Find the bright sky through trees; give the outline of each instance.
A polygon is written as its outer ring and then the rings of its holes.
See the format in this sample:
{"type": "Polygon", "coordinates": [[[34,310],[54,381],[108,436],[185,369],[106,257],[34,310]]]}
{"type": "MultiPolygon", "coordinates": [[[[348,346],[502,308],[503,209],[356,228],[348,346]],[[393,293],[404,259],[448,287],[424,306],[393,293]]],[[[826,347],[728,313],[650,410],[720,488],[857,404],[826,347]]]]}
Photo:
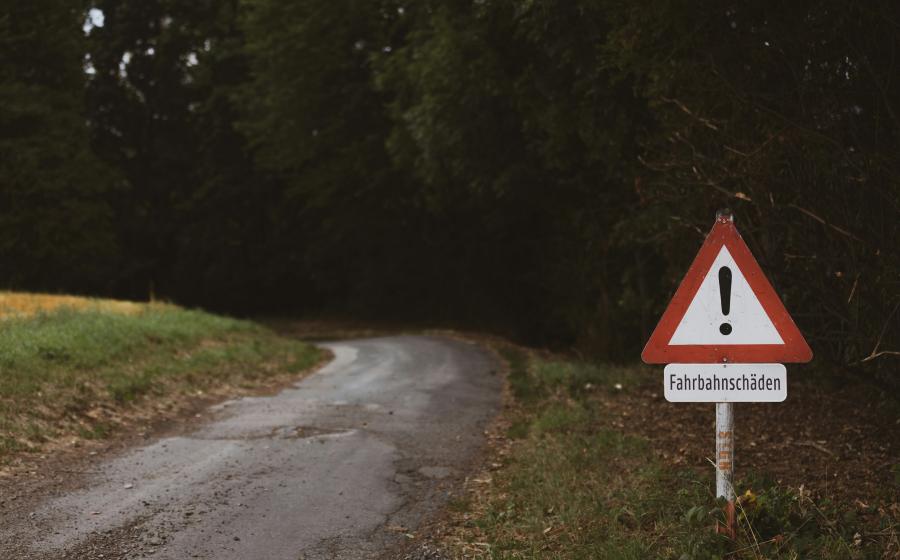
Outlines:
{"type": "Polygon", "coordinates": [[[88,12],[83,26],[83,30],[87,35],[95,27],[103,27],[105,22],[104,13],[100,10],[96,8],[91,8],[88,12]]]}

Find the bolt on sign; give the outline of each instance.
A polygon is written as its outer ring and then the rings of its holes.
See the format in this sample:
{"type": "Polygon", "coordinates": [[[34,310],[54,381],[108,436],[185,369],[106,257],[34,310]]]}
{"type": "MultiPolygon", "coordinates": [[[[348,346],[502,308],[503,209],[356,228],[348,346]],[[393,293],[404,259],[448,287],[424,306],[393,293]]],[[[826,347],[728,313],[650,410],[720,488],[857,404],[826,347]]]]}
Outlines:
{"type": "Polygon", "coordinates": [[[725,532],[734,537],[733,440],[733,402],[782,402],[788,397],[785,363],[810,362],[812,351],[735,227],[733,215],[727,209],[717,212],[716,221],[642,352],[642,360],[651,364],[664,364],[664,395],[669,402],[715,402],[717,417],[717,495],[730,501],[725,532]]]}

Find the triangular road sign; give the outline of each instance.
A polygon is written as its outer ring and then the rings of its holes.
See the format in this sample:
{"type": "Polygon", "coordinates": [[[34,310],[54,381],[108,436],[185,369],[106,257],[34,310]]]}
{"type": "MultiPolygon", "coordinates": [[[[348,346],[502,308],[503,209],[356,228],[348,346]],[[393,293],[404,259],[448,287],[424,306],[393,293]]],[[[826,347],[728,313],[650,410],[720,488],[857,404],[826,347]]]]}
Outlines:
{"type": "Polygon", "coordinates": [[[809,362],[813,353],[738,232],[730,214],[720,214],[696,257],[642,352],[642,360],[648,363],[756,363],[809,362]]]}

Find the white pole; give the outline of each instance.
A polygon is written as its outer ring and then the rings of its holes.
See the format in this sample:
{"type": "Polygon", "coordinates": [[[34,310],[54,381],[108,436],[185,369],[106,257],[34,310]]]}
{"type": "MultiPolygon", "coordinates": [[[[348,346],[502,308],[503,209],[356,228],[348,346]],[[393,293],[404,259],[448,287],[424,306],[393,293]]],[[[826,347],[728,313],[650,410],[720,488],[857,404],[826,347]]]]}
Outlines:
{"type": "Polygon", "coordinates": [[[716,430],[717,434],[716,441],[716,497],[722,497],[729,501],[733,501],[735,497],[733,482],[734,441],[733,428],[733,403],[716,403],[716,430]]]}
{"type": "Polygon", "coordinates": [[[733,539],[735,535],[735,524],[734,507],[735,493],[733,485],[734,461],[734,435],[733,428],[734,420],[732,403],[716,403],[716,497],[725,498],[728,503],[725,510],[726,516],[726,523],[723,531],[733,539]]]}
{"type": "MultiPolygon", "coordinates": [[[[734,507],[735,493],[733,485],[734,462],[733,403],[716,403],[716,497],[725,499],[728,504],[726,508],[726,532],[734,539],[734,507]]],[[[729,209],[722,209],[716,212],[716,220],[734,221],[733,215],[729,209]]]]}

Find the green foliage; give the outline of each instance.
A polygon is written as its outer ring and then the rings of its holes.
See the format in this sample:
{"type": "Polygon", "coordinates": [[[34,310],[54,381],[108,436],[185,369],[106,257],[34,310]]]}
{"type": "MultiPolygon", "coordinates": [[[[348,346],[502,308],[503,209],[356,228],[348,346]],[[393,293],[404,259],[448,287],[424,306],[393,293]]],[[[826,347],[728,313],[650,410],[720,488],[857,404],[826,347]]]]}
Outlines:
{"type": "Polygon", "coordinates": [[[83,12],[81,3],[52,0],[36,0],[27,2],[4,1],[0,17],[0,267],[4,272],[3,282],[6,286],[49,287],[77,290],[99,290],[109,286],[108,274],[113,270],[119,257],[109,201],[117,191],[115,175],[90,152],[82,96],[85,80],[82,67],[85,48],[81,27],[83,12]]]}
{"type": "Polygon", "coordinates": [[[525,341],[578,348],[583,354],[619,360],[636,354],[721,206],[732,207],[745,237],[821,359],[875,373],[883,383],[896,384],[890,365],[900,344],[900,258],[890,243],[900,236],[900,95],[894,77],[898,8],[886,0],[848,6],[835,0],[727,6],[708,0],[699,3],[532,0],[439,1],[209,0],[93,0],[106,19],[83,35],[86,3],[10,2],[0,21],[4,47],[0,67],[0,261],[8,284],[46,288],[83,289],[141,298],[153,292],[181,301],[240,311],[323,312],[473,324],[514,334],[525,341]]]}
{"type": "Polygon", "coordinates": [[[391,124],[384,111],[385,97],[373,88],[372,58],[390,47],[398,4],[391,2],[249,0],[242,3],[246,49],[253,76],[238,92],[244,110],[239,123],[261,167],[275,178],[277,186],[267,208],[271,243],[264,281],[277,283],[281,296],[296,301],[293,292],[299,284],[315,296],[306,302],[341,310],[349,308],[385,312],[402,292],[413,301],[415,277],[422,252],[409,256],[420,246],[421,236],[411,224],[421,224],[422,218],[416,215],[413,184],[393,168],[384,145],[391,124]]]}
{"type": "Polygon", "coordinates": [[[735,542],[714,532],[713,527],[724,520],[723,504],[710,494],[710,478],[694,471],[676,471],[660,462],[649,441],[610,428],[611,420],[601,404],[571,383],[572,379],[590,379],[597,387],[616,379],[621,368],[528,358],[512,349],[502,351],[511,361],[511,373],[529,371],[530,385],[541,384],[552,391],[519,393],[512,417],[518,440],[503,457],[503,467],[492,472],[492,485],[476,495],[480,504],[466,504],[468,536],[482,552],[475,558],[524,558],[712,560],[739,560],[816,558],[826,560],[887,558],[896,534],[897,520],[890,512],[867,512],[877,519],[862,520],[848,505],[812,499],[807,491],[787,489],[761,477],[738,482],[737,487],[745,491],[737,504],[738,534],[735,542]]]}
{"type": "Polygon", "coordinates": [[[268,182],[255,176],[251,158],[245,152],[245,141],[234,128],[236,113],[230,90],[247,78],[241,36],[237,27],[238,9],[237,0],[198,2],[179,0],[98,0],[92,5],[104,15],[103,25],[93,27],[88,34],[88,54],[92,70],[86,93],[87,108],[91,123],[94,151],[126,177],[128,191],[113,199],[117,220],[117,231],[127,258],[115,281],[118,294],[141,299],[151,291],[203,303],[227,300],[237,309],[253,291],[240,271],[252,270],[259,266],[253,250],[265,244],[260,223],[265,208],[253,210],[246,205],[247,189],[251,184],[264,191],[268,182]]]}
{"type": "MultiPolygon", "coordinates": [[[[896,310],[900,302],[900,287],[896,271],[900,265],[896,252],[884,250],[886,240],[900,237],[900,205],[897,108],[900,90],[890,85],[895,62],[889,53],[897,49],[896,3],[877,2],[851,7],[836,2],[787,4],[772,2],[729,8],[715,2],[697,3],[689,9],[671,2],[653,2],[640,7],[613,4],[608,16],[614,25],[606,40],[606,63],[617,70],[618,77],[635,83],[637,94],[647,100],[655,125],[640,136],[643,169],[639,171],[642,219],[622,226],[623,241],[654,235],[654,249],[665,256],[665,283],[673,287],[704,234],[717,207],[732,206],[741,231],[820,356],[844,363],[856,362],[900,342],[896,310]]],[[[665,302],[666,293],[655,291],[657,311],[665,302]]]]}
{"type": "Polygon", "coordinates": [[[57,370],[61,375],[70,370],[91,370],[104,367],[132,356],[154,351],[167,352],[184,345],[191,345],[207,336],[221,336],[230,332],[252,332],[258,328],[251,324],[190,310],[183,310],[169,306],[151,306],[148,310],[136,315],[131,315],[102,311],[62,310],[25,319],[7,319],[0,331],[0,394],[7,396],[31,393],[48,380],[44,374],[47,370],[57,370]]]}
{"type": "Polygon", "coordinates": [[[569,429],[581,425],[585,420],[587,412],[583,406],[577,404],[573,405],[563,404],[556,404],[547,407],[535,421],[532,428],[537,433],[543,433],[569,429]]]}
{"type": "Polygon", "coordinates": [[[40,443],[47,435],[68,430],[90,438],[104,437],[114,426],[86,413],[92,409],[123,405],[149,395],[168,397],[226,383],[252,383],[283,372],[297,372],[308,368],[319,359],[319,350],[300,342],[281,338],[256,324],[167,305],[151,305],[144,311],[130,315],[90,308],[82,310],[65,309],[28,318],[6,319],[0,327],[0,438],[0,450],[13,451],[27,445],[21,442],[40,443]]]}
{"type": "Polygon", "coordinates": [[[423,185],[423,204],[440,228],[433,235],[440,252],[453,255],[455,266],[443,275],[462,275],[455,283],[467,289],[458,299],[476,299],[481,307],[508,318],[520,335],[551,342],[572,341],[579,337],[604,351],[617,347],[631,332],[617,323],[611,286],[618,278],[610,264],[616,253],[608,234],[616,220],[632,195],[621,174],[631,165],[633,128],[640,118],[630,118],[640,106],[627,87],[611,84],[599,64],[605,23],[600,7],[561,2],[500,2],[471,4],[464,2],[428,2],[407,14],[413,21],[407,43],[378,59],[378,87],[391,96],[390,113],[395,123],[387,142],[397,165],[412,172],[423,185]]]}
{"type": "Polygon", "coordinates": [[[527,355],[522,352],[511,347],[504,347],[499,350],[509,369],[507,376],[508,381],[510,385],[514,396],[520,400],[527,400],[537,395],[533,379],[528,370],[528,364],[527,355]]]}
{"type": "Polygon", "coordinates": [[[508,379],[514,395],[519,401],[532,402],[555,395],[574,395],[583,397],[594,391],[603,391],[614,394],[631,389],[639,383],[643,369],[632,366],[620,366],[609,363],[600,363],[580,361],[549,360],[529,360],[528,355],[521,351],[510,347],[503,347],[500,353],[509,365],[508,379]]]}

